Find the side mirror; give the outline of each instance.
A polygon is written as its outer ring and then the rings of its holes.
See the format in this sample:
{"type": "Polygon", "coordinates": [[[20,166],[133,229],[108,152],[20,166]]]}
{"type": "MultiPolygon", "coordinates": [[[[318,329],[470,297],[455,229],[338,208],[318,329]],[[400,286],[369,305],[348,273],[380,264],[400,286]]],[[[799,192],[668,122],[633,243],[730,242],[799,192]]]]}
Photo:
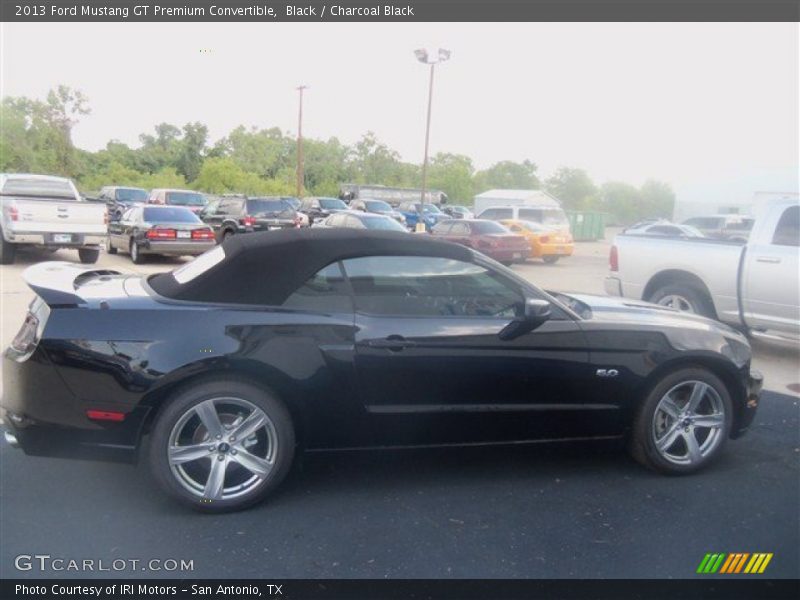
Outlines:
{"type": "Polygon", "coordinates": [[[523,315],[516,318],[499,332],[499,338],[504,341],[512,340],[518,337],[536,329],[549,319],[551,315],[551,306],[549,302],[545,300],[532,298],[526,298],[524,305],[523,315]]]}

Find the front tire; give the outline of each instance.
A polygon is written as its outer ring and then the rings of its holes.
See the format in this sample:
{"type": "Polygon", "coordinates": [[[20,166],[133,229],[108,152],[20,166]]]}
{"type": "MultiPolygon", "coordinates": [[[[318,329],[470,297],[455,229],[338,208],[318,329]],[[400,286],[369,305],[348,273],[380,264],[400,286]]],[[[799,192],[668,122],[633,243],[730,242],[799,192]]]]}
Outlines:
{"type": "Polygon", "coordinates": [[[79,259],[82,264],[95,264],[98,260],[100,251],[99,248],[79,248],[78,251],[79,259]]]}
{"type": "Polygon", "coordinates": [[[730,433],[733,413],[731,397],[724,383],[710,371],[700,368],[686,368],[672,372],[659,381],[647,395],[637,413],[634,423],[630,447],[631,453],[637,461],[655,470],[669,474],[686,474],[702,469],[719,455],[730,433]]]}
{"type": "Polygon", "coordinates": [[[240,510],[258,503],[278,487],[289,471],[294,457],[295,443],[294,430],[289,412],[279,400],[261,388],[241,381],[227,379],[208,381],[183,390],[172,399],[157,418],[150,441],[149,460],[151,468],[162,489],[179,502],[196,510],[216,513],[240,510]]]}
{"type": "Polygon", "coordinates": [[[682,312],[686,312],[696,314],[710,318],[715,318],[715,313],[713,305],[707,295],[688,284],[677,283],[661,287],[652,294],[649,301],[659,305],[676,309],[682,312]]]}

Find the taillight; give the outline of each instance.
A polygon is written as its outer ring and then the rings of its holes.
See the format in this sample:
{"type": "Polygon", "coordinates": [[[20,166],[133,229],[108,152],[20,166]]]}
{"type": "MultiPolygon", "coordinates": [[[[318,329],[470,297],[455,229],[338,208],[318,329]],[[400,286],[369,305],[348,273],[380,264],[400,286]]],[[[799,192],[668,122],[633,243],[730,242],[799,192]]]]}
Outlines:
{"type": "Polygon", "coordinates": [[[295,215],[294,222],[296,228],[297,228],[301,227],[302,221],[301,217],[298,214],[296,217],[295,215]]]}
{"type": "Polygon", "coordinates": [[[21,353],[28,353],[36,346],[36,336],[39,325],[39,320],[32,313],[28,313],[22,326],[17,334],[11,343],[11,347],[15,350],[21,353]]]}
{"type": "Polygon", "coordinates": [[[248,216],[240,219],[240,224],[246,227],[251,227],[255,225],[256,224],[256,220],[254,217],[248,216]]]}
{"type": "Polygon", "coordinates": [[[6,215],[6,218],[10,221],[19,221],[19,213],[17,205],[12,201],[4,207],[4,211],[6,215]]]}
{"type": "Polygon", "coordinates": [[[609,266],[611,271],[616,272],[619,270],[619,266],[618,251],[616,245],[612,245],[609,256],[609,266]]]}
{"type": "Polygon", "coordinates": [[[539,240],[540,240],[541,243],[548,243],[550,240],[549,236],[540,236],[539,240]]]}
{"type": "Polygon", "coordinates": [[[203,240],[214,239],[214,233],[209,229],[196,229],[198,230],[193,230],[191,235],[192,239],[199,240],[203,240]]]}
{"type": "Polygon", "coordinates": [[[125,413],[116,411],[108,411],[89,409],[86,412],[88,418],[92,420],[98,420],[120,422],[125,419],[125,413]]]}
{"type": "Polygon", "coordinates": [[[156,228],[149,230],[146,234],[147,239],[155,239],[159,240],[164,239],[176,239],[176,231],[173,229],[167,229],[156,228]]]}

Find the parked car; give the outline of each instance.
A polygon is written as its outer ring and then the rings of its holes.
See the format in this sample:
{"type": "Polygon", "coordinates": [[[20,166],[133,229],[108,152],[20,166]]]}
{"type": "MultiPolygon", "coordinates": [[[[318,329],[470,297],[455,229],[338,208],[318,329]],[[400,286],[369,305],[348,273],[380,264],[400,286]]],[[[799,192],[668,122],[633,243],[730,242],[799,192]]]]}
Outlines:
{"type": "Polygon", "coordinates": [[[667,237],[690,238],[704,238],[706,237],[701,231],[690,225],[672,223],[665,220],[655,220],[637,223],[625,229],[623,233],[631,235],[663,236],[667,237]]]}
{"type": "Polygon", "coordinates": [[[746,242],[753,227],[754,221],[753,217],[734,214],[726,214],[722,215],[717,215],[693,217],[683,221],[683,225],[691,226],[702,232],[705,236],[714,238],[729,239],[737,241],[746,242]]]}
{"type": "Polygon", "coordinates": [[[307,197],[302,199],[298,211],[308,216],[310,225],[313,225],[316,220],[326,218],[332,214],[339,211],[348,210],[348,206],[341,200],[337,198],[317,197],[307,197]]]}
{"type": "MultiPolygon", "coordinates": [[[[418,202],[407,201],[400,204],[397,209],[404,217],[408,228],[415,229],[419,221],[422,204],[418,202]]],[[[422,217],[427,231],[430,231],[438,222],[452,218],[444,213],[434,204],[424,203],[424,212],[422,217]]]]}
{"type": "Polygon", "coordinates": [[[98,200],[106,203],[109,217],[110,220],[118,220],[124,212],[134,204],[147,202],[150,194],[144,189],[135,187],[113,186],[105,186],[100,191],[97,198],[98,200]]]}
{"type": "Polygon", "coordinates": [[[698,471],[718,457],[726,441],[745,433],[756,412],[762,379],[750,366],[751,351],[745,336],[723,324],[629,300],[549,294],[466,246],[398,232],[311,228],[238,236],[170,273],[136,276],[46,262],[27,268],[23,277],[37,296],[3,360],[5,439],[32,455],[146,460],[160,486],[176,500],[203,512],[238,510],[262,500],[280,485],[298,452],[309,450],[627,437],[635,459],[657,470],[677,474],[698,471]]]}
{"type": "Polygon", "coordinates": [[[523,236],[528,242],[530,246],[532,258],[541,258],[545,263],[553,264],[563,257],[572,256],[574,249],[574,242],[571,234],[562,230],[556,230],[535,222],[518,220],[505,220],[500,222],[513,233],[523,236]]]}
{"type": "Polygon", "coordinates": [[[287,198],[279,197],[261,197],[227,196],[221,198],[218,202],[209,204],[200,214],[201,219],[212,227],[218,240],[222,241],[235,234],[265,231],[273,229],[294,228],[301,226],[302,220],[287,198]]]}
{"type": "Polygon", "coordinates": [[[747,243],[703,238],[663,238],[623,234],[616,237],[610,253],[610,274],[606,281],[606,291],[610,294],[649,301],[667,307],[711,317],[750,331],[769,331],[792,338],[800,337],[800,263],[800,205],[795,201],[787,200],[766,204],[756,215],[753,229],[747,243]]]}
{"type": "Polygon", "coordinates": [[[311,223],[309,217],[305,214],[299,211],[300,206],[301,202],[298,198],[294,197],[283,197],[292,207],[296,211],[300,221],[299,226],[302,227],[308,227],[311,223]]]}
{"type": "Polygon", "coordinates": [[[452,242],[461,244],[474,249],[508,266],[514,262],[524,262],[531,254],[530,246],[525,237],[513,233],[503,225],[494,221],[480,220],[451,219],[437,223],[432,230],[432,235],[452,242]]]}
{"type": "Polygon", "coordinates": [[[388,216],[392,218],[402,225],[406,226],[406,220],[402,213],[393,209],[390,204],[382,200],[370,199],[355,199],[350,202],[348,206],[352,210],[365,212],[388,216]]]}
{"type": "Polygon", "coordinates": [[[200,220],[198,216],[187,207],[178,206],[138,205],[128,209],[118,221],[109,222],[106,250],[110,254],[115,254],[119,251],[128,252],[132,261],[137,264],[144,263],[147,255],[194,256],[201,254],[215,245],[216,241],[212,229],[200,220]]]}
{"type": "Polygon", "coordinates": [[[207,200],[204,194],[190,190],[172,189],[153,189],[151,192],[147,202],[151,204],[159,204],[173,206],[185,206],[193,212],[198,213],[205,207],[207,200]]]}
{"type": "Polygon", "coordinates": [[[463,206],[455,205],[443,205],[445,206],[440,206],[440,210],[445,214],[452,218],[457,219],[475,219],[474,214],[470,210],[463,206]]]}
{"type": "Polygon", "coordinates": [[[492,206],[480,212],[477,216],[478,219],[487,219],[496,221],[515,220],[528,221],[538,223],[555,230],[569,233],[570,229],[569,222],[565,212],[559,206],[529,206],[519,205],[517,206],[492,206]]]}
{"type": "Polygon", "coordinates": [[[364,213],[360,211],[350,210],[335,213],[323,220],[315,222],[315,226],[326,228],[343,228],[398,231],[406,233],[408,232],[407,228],[399,223],[394,219],[386,215],[368,213],[364,213]]]}
{"type": "Polygon", "coordinates": [[[62,248],[77,249],[80,261],[87,264],[95,263],[99,256],[99,248],[105,241],[108,214],[105,204],[85,201],[78,192],[72,180],[66,178],[32,174],[0,174],[0,264],[13,264],[17,249],[23,246],[34,246],[54,250],[62,248]]]}

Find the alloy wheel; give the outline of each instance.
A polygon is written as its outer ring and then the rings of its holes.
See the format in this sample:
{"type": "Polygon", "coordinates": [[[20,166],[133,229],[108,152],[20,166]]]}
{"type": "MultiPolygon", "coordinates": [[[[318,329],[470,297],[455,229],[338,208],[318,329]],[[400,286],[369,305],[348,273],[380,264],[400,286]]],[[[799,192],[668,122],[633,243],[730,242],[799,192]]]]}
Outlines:
{"type": "Polygon", "coordinates": [[[168,461],[172,474],[181,486],[193,495],[208,500],[226,500],[244,496],[258,487],[274,467],[278,448],[276,428],[265,412],[250,402],[240,398],[228,397],[207,399],[188,409],[178,420],[171,430],[167,446],[168,461]]]}
{"type": "Polygon", "coordinates": [[[683,296],[676,294],[670,294],[658,300],[657,304],[661,306],[672,308],[682,312],[695,313],[697,312],[690,300],[683,296]]]}
{"type": "Polygon", "coordinates": [[[660,400],[655,410],[652,425],[652,434],[656,449],[665,460],[678,465],[693,465],[702,461],[713,453],[723,440],[726,419],[725,406],[719,393],[709,384],[701,381],[692,380],[682,382],[672,387],[660,400]]]}

